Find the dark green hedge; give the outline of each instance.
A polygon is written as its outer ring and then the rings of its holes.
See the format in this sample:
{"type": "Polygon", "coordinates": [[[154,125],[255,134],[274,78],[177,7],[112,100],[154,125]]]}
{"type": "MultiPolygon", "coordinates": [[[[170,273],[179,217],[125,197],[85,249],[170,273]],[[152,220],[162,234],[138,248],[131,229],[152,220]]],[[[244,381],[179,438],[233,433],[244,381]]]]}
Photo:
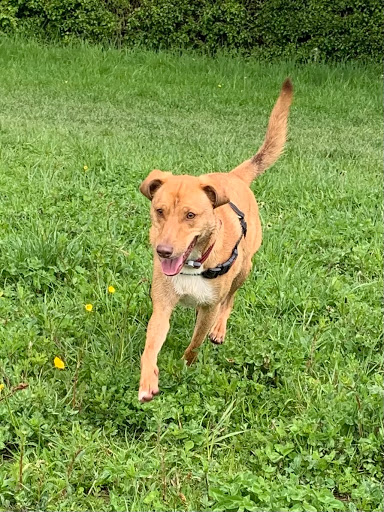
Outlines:
{"type": "Polygon", "coordinates": [[[266,57],[294,57],[300,60],[329,59],[333,60],[352,59],[380,60],[382,53],[382,28],[384,22],[382,0],[222,0],[0,0],[0,32],[19,32],[49,39],[73,40],[78,38],[92,42],[113,44],[128,47],[139,45],[154,49],[192,48],[214,53],[220,49],[234,50],[266,57]]]}

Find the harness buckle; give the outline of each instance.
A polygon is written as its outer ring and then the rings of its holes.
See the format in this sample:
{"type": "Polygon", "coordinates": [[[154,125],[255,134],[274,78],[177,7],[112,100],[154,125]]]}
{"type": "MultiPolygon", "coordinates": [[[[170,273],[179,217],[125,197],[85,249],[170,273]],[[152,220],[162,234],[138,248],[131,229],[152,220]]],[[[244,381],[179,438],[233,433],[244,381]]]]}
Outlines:
{"type": "Polygon", "coordinates": [[[186,262],[186,265],[193,268],[199,268],[201,267],[201,263],[197,261],[196,261],[191,260],[186,262]]]}

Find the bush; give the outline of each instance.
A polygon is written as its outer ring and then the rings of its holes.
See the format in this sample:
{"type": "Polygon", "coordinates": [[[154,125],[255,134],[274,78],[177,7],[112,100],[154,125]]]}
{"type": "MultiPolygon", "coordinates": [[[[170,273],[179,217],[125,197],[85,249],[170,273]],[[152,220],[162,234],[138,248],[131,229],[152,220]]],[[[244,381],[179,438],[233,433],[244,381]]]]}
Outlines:
{"type": "Polygon", "coordinates": [[[382,44],[383,9],[379,0],[302,0],[226,0],[219,2],[212,0],[101,0],[3,0],[0,9],[0,31],[7,33],[17,31],[51,39],[69,40],[78,38],[92,42],[114,44],[131,47],[138,45],[153,49],[200,49],[212,54],[222,49],[267,57],[294,57],[300,60],[333,60],[354,59],[381,60],[382,44]]]}
{"type": "Polygon", "coordinates": [[[115,33],[116,17],[107,7],[104,3],[97,0],[5,0],[0,9],[0,20],[7,8],[12,10],[13,18],[10,22],[19,32],[24,33],[28,36],[33,34],[48,39],[68,39],[79,38],[91,42],[104,42],[111,39],[115,33]]]}
{"type": "Polygon", "coordinates": [[[382,45],[383,8],[377,0],[305,0],[301,3],[294,0],[267,0],[259,12],[255,26],[256,32],[262,36],[260,43],[271,55],[296,55],[306,58],[323,58],[336,60],[362,58],[372,60],[381,60],[382,45]]]}

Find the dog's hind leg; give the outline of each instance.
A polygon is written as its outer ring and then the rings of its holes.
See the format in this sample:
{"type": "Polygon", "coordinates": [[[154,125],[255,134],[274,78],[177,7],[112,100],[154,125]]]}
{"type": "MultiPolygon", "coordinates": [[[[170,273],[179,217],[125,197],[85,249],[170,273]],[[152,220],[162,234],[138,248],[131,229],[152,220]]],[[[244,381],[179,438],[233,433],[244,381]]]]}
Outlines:
{"type": "Polygon", "coordinates": [[[197,357],[197,350],[203,342],[207,335],[210,329],[214,323],[220,310],[220,304],[209,307],[201,307],[198,309],[196,323],[194,331],[191,342],[185,351],[183,357],[186,361],[187,365],[191,365],[195,361],[197,357]]]}
{"type": "Polygon", "coordinates": [[[225,338],[227,322],[233,307],[234,301],[234,293],[230,293],[222,303],[219,311],[218,316],[209,334],[209,338],[211,342],[218,345],[223,343],[225,338]]]}

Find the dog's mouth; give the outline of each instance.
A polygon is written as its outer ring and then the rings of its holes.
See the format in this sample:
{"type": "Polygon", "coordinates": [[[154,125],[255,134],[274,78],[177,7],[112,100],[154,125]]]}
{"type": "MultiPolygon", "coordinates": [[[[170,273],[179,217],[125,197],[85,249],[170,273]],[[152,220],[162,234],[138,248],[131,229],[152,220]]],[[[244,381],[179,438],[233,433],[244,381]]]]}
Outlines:
{"type": "Polygon", "coordinates": [[[196,244],[198,236],[196,236],[192,241],[185,252],[181,256],[174,258],[160,258],[162,270],[165,275],[170,276],[174,276],[178,274],[182,269],[185,263],[191,252],[196,244]]]}

